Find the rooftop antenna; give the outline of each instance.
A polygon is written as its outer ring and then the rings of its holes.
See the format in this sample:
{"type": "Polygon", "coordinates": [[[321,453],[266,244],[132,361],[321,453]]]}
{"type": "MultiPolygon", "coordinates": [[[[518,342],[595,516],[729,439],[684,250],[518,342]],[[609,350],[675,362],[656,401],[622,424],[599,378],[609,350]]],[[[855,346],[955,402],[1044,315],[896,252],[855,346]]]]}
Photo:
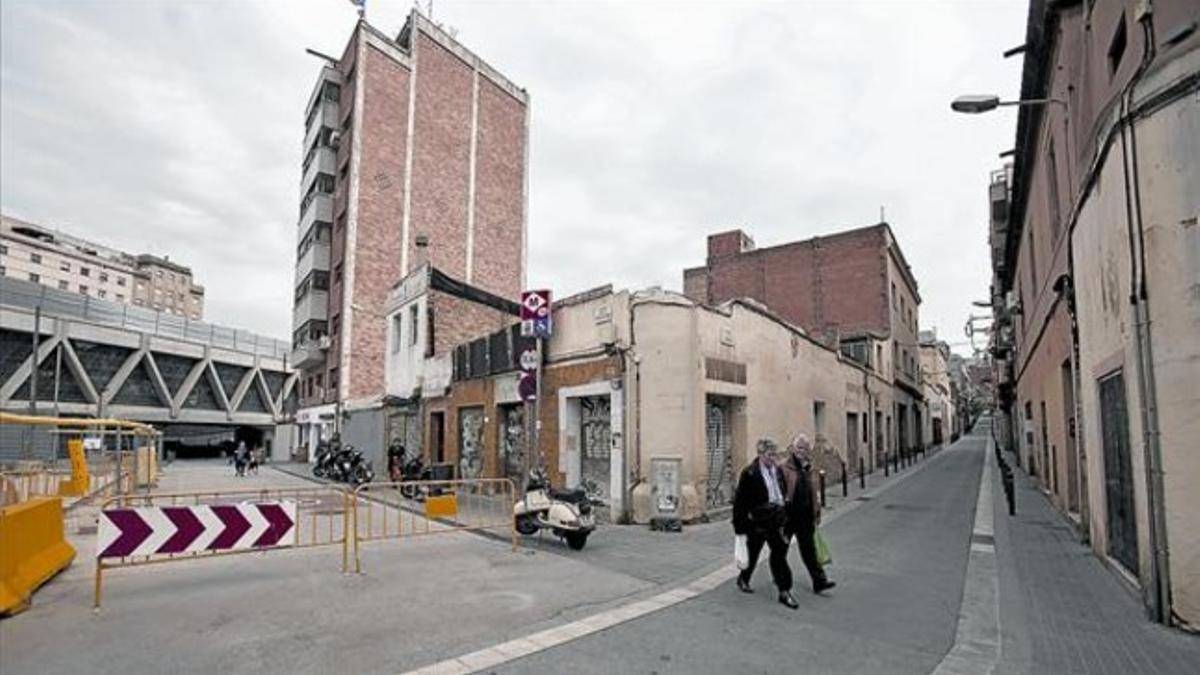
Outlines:
{"type": "Polygon", "coordinates": [[[886,222],[885,208],[882,204],[880,207],[880,222],[886,222]]]}

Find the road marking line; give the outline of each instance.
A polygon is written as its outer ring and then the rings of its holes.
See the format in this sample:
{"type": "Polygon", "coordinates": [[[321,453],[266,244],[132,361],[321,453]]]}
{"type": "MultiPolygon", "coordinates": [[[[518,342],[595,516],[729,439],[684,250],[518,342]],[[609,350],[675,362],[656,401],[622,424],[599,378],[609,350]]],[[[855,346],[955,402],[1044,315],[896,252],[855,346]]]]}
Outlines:
{"type": "MultiPolygon", "coordinates": [[[[665,591],[651,597],[607,610],[581,619],[454,658],[447,659],[419,669],[408,671],[402,675],[440,675],[444,673],[455,675],[486,669],[596,633],[678,604],[715,589],[732,578],[737,573],[734,564],[727,564],[685,585],[665,591]],[[511,658],[496,662],[492,661],[496,654],[514,654],[511,658]],[[475,663],[488,663],[477,668],[470,667],[475,663]]],[[[862,493],[873,497],[883,493],[922,471],[945,454],[945,450],[906,474],[889,479],[887,483],[862,493]]],[[[824,518],[823,524],[828,525],[844,514],[856,509],[867,502],[848,500],[840,503],[824,518]]]]}
{"type": "Polygon", "coordinates": [[[962,599],[954,644],[934,670],[933,675],[963,675],[992,672],[999,661],[1001,644],[999,608],[999,593],[995,546],[988,541],[994,541],[992,479],[993,447],[989,438],[984,455],[972,534],[972,541],[969,554],[962,599]]]}

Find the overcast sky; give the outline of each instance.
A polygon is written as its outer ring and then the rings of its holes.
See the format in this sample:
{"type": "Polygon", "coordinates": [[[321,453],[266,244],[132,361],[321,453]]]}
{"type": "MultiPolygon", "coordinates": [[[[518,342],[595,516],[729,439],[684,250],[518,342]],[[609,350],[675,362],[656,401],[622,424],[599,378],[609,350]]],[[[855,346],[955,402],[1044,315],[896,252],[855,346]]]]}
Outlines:
{"type": "MultiPolygon", "coordinates": [[[[1017,94],[1021,62],[1000,53],[1023,42],[1026,1],[707,3],[435,2],[433,19],[457,30],[457,38],[532,94],[529,283],[552,288],[560,296],[611,281],[618,287],[682,287],[682,269],[704,262],[706,234],[740,226],[763,247],[878,221],[882,205],[920,284],[922,328],[936,327],[949,342],[961,341],[971,301],[988,295],[987,176],[1013,142],[1015,114],[1009,109],[978,116],[954,115],[947,104],[959,93],[1017,94]]],[[[289,335],[304,107],[320,64],[304,48],[339,54],[357,16],[348,0],[58,2],[53,0],[5,0],[0,6],[0,201],[3,212],[135,252],[167,254],[189,266],[206,289],[206,319],[282,337],[289,335]]],[[[411,4],[368,0],[368,19],[391,35],[398,30],[411,4]]]]}

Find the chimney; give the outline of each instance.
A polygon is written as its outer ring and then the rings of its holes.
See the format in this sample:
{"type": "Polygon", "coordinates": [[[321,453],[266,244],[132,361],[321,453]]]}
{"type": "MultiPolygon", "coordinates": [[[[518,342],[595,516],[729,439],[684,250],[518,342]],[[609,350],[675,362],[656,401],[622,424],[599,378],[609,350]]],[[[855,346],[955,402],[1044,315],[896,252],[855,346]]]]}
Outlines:
{"type": "Polygon", "coordinates": [[[428,254],[429,240],[427,235],[419,234],[415,238],[414,269],[420,267],[428,262],[428,254]]]}

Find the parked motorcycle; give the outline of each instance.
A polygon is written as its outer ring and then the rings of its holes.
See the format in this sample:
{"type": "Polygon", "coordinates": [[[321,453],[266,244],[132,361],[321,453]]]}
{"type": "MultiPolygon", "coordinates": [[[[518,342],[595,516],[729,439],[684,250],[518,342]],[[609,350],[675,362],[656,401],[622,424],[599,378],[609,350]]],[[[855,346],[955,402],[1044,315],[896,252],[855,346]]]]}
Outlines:
{"type": "Polygon", "coordinates": [[[317,453],[312,470],[314,476],[318,478],[322,478],[333,477],[330,475],[334,468],[335,461],[339,455],[341,450],[340,446],[333,443],[323,443],[317,448],[317,453]]]}
{"type": "Polygon", "coordinates": [[[419,499],[426,496],[442,494],[446,489],[441,485],[430,486],[410,484],[416,481],[432,481],[436,479],[434,467],[425,465],[421,455],[416,455],[402,464],[400,480],[406,482],[400,489],[402,495],[409,499],[419,499]]]}
{"type": "Polygon", "coordinates": [[[549,529],[557,536],[566,540],[567,545],[573,550],[583,550],[589,536],[595,529],[593,506],[603,505],[600,501],[592,497],[583,489],[561,490],[551,487],[544,470],[536,469],[531,471],[524,499],[518,501],[514,507],[515,529],[524,536],[532,535],[543,529],[549,529]]]}
{"type": "Polygon", "coordinates": [[[364,459],[363,454],[352,446],[347,445],[338,453],[333,461],[333,467],[326,477],[336,481],[348,483],[356,486],[364,483],[371,482],[374,478],[374,472],[370,461],[364,459]]]}

